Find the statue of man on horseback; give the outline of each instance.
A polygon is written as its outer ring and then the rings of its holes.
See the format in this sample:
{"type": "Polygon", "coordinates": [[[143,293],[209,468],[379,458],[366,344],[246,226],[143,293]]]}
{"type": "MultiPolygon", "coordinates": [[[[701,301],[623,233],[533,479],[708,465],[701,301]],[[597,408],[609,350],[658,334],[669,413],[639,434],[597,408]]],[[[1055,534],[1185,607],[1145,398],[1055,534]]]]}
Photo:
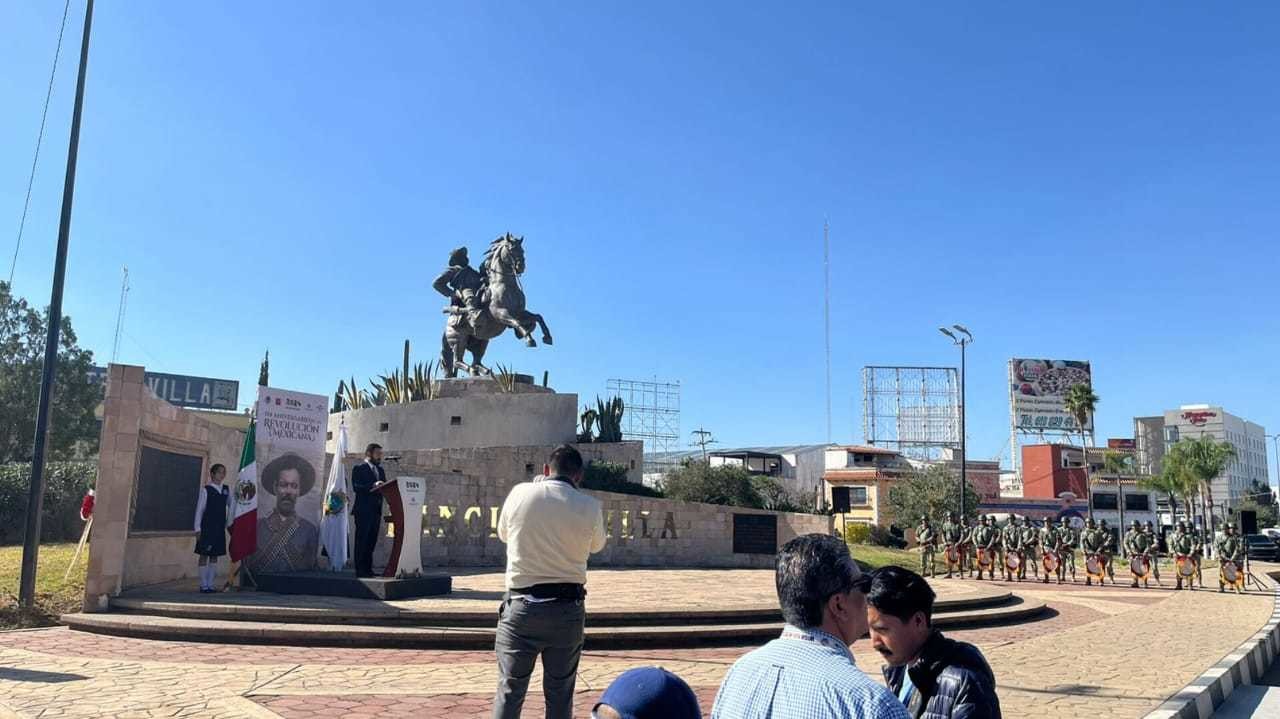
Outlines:
{"type": "Polygon", "coordinates": [[[449,267],[433,282],[433,288],[449,299],[450,305],[443,310],[448,316],[442,342],[441,366],[446,377],[454,378],[460,368],[473,376],[488,375],[492,372],[481,363],[489,341],[510,328],[530,347],[537,346],[532,334],[535,328],[541,328],[543,344],[553,344],[551,335],[542,316],[526,310],[525,297],[519,279],[525,269],[523,238],[507,233],[491,242],[478,271],[470,266],[466,248],[462,246],[451,253],[449,267]],[[471,352],[471,363],[465,362],[465,354],[471,352]]]}

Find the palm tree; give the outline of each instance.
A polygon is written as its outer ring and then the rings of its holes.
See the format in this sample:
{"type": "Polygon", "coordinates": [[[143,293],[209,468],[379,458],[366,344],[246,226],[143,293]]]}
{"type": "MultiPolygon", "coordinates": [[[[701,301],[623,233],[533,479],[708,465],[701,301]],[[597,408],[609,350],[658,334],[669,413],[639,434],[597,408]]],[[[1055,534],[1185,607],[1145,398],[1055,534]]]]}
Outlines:
{"type": "MultiPolygon", "coordinates": [[[[1212,505],[1213,499],[1211,482],[1225,471],[1238,454],[1235,446],[1225,441],[1220,442],[1212,437],[1201,436],[1193,439],[1182,439],[1170,449],[1170,453],[1177,452],[1187,474],[1194,479],[1202,497],[1207,500],[1208,505],[1212,505]]],[[[1207,516],[1210,533],[1214,530],[1213,516],[1207,516]]]]}
{"type": "Polygon", "coordinates": [[[1082,454],[1086,492],[1088,503],[1088,516],[1092,520],[1093,512],[1092,495],[1089,476],[1089,466],[1087,450],[1086,428],[1093,415],[1100,398],[1094,393],[1089,385],[1084,383],[1071,386],[1066,394],[1064,405],[1067,412],[1074,418],[1079,429],[1082,442],[1082,454]]]}
{"type": "MultiPolygon", "coordinates": [[[[1184,465],[1178,458],[1166,456],[1159,475],[1143,478],[1138,484],[1143,488],[1165,493],[1169,500],[1172,520],[1177,521],[1177,497],[1181,496],[1185,498],[1194,493],[1196,485],[1195,481],[1186,473],[1184,465]]],[[[1191,520],[1193,502],[1187,501],[1187,519],[1191,520]]]]}

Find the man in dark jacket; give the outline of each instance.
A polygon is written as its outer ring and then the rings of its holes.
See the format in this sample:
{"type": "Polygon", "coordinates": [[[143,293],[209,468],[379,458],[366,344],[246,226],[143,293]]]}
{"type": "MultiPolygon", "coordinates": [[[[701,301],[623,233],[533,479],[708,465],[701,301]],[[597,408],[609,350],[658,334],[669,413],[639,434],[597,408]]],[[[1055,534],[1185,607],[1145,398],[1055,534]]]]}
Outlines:
{"type": "Polygon", "coordinates": [[[382,506],[382,495],[375,491],[385,483],[385,472],[381,466],[383,453],[380,444],[368,444],[365,455],[365,462],[353,467],[352,482],[355,498],[352,514],[355,520],[354,559],[355,570],[358,577],[373,577],[372,557],[381,524],[382,506]]]}
{"type": "Polygon", "coordinates": [[[930,624],[935,594],[922,576],[901,567],[888,566],[871,572],[867,608],[872,647],[889,662],[883,671],[889,690],[896,695],[914,719],[1002,719],[993,672],[980,651],[972,645],[948,639],[930,624]]]}

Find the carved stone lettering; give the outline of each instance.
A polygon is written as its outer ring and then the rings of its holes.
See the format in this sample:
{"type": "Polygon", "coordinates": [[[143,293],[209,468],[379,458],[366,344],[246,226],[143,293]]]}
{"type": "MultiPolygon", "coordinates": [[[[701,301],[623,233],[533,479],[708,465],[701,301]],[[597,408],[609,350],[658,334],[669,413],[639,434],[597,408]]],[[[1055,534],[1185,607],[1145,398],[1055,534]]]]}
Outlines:
{"type": "Polygon", "coordinates": [[[673,512],[667,512],[665,515],[664,525],[660,537],[664,539],[668,538],[676,539],[678,536],[673,512]]]}

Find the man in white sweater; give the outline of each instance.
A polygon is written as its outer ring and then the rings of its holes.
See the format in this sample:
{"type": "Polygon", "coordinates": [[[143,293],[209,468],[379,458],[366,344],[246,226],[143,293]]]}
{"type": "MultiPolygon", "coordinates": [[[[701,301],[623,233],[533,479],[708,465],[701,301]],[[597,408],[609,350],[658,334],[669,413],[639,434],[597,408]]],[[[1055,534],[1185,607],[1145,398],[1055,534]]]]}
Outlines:
{"type": "Polygon", "coordinates": [[[495,649],[500,673],[493,715],[496,719],[518,719],[537,658],[542,657],[546,719],[567,719],[572,716],[573,697],[584,634],[586,569],[589,555],[603,549],[606,540],[601,502],[577,489],[583,477],[583,461],[577,449],[564,444],[551,453],[548,476],[516,485],[505,500],[498,522],[498,537],[507,544],[506,596],[501,607],[495,649]]]}

